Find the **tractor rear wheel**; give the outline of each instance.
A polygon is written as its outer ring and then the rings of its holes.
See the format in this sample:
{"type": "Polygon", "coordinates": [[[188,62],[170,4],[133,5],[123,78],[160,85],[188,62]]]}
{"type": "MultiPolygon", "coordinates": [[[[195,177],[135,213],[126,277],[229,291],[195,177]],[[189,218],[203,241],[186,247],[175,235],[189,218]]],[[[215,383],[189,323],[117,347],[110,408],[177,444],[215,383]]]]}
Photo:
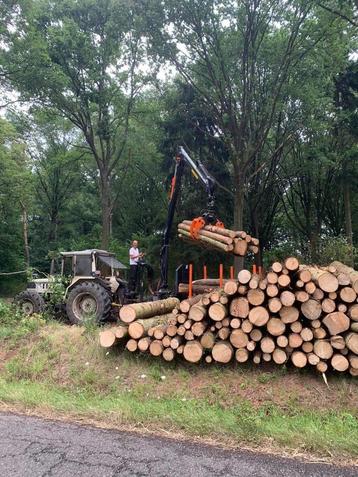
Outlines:
{"type": "Polygon", "coordinates": [[[82,324],[86,321],[93,320],[100,322],[106,321],[110,316],[111,308],[111,296],[107,289],[102,286],[98,283],[93,281],[85,281],[74,287],[69,293],[66,304],[66,311],[69,319],[72,324],[82,324]]]}
{"type": "Polygon", "coordinates": [[[42,313],[45,309],[45,302],[42,296],[38,292],[30,290],[26,290],[15,296],[14,301],[18,307],[25,315],[29,316],[35,313],[42,313]]]}

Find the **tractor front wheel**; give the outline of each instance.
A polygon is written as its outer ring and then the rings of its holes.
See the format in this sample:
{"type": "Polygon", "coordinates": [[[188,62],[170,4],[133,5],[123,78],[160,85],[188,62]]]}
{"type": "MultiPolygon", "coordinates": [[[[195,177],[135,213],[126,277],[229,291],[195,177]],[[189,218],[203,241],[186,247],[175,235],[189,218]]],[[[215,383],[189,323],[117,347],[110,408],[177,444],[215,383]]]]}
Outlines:
{"type": "Polygon", "coordinates": [[[105,321],[110,317],[111,307],[111,300],[110,293],[102,286],[98,283],[89,281],[87,282],[83,282],[73,288],[68,295],[66,306],[66,311],[69,319],[72,324],[82,324],[87,321],[92,320],[99,322],[105,321]]]}
{"type": "Polygon", "coordinates": [[[25,290],[17,295],[14,299],[16,305],[25,315],[30,316],[35,313],[42,313],[45,309],[45,302],[43,298],[40,294],[35,291],[29,290],[25,290]]]}

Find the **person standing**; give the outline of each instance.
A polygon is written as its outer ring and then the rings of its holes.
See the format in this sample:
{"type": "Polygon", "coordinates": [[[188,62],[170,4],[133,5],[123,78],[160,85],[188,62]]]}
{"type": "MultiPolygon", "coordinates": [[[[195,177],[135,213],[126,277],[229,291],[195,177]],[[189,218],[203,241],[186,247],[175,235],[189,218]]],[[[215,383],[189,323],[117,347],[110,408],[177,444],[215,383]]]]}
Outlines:
{"type": "Polygon", "coordinates": [[[144,254],[140,252],[138,246],[138,242],[137,240],[133,240],[132,245],[129,251],[130,271],[130,276],[129,285],[130,291],[135,291],[136,289],[137,282],[138,276],[138,263],[140,259],[141,258],[142,258],[144,254]]]}

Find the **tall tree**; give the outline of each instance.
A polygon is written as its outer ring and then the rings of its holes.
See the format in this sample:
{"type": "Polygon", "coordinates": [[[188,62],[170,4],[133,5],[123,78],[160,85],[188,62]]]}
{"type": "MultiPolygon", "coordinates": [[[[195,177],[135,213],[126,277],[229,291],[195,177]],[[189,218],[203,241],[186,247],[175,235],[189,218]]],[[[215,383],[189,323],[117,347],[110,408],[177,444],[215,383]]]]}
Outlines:
{"type": "MultiPolygon", "coordinates": [[[[331,16],[320,24],[320,18],[315,15],[315,2],[306,1],[264,0],[247,0],[223,2],[216,0],[186,0],[179,2],[175,0],[149,0],[145,3],[148,16],[148,30],[152,40],[153,51],[173,64],[181,74],[200,94],[203,106],[207,108],[215,119],[218,134],[225,144],[230,156],[234,181],[234,227],[242,230],[244,222],[244,203],[248,174],[252,175],[252,165],[260,156],[277,116],[277,112],[284,109],[287,96],[287,88],[301,61],[312,52],[317,53],[317,47],[323,39],[329,44],[329,38],[341,30],[337,16],[331,16]]],[[[263,158],[266,163],[277,159],[275,155],[263,158]]]]}
{"type": "Polygon", "coordinates": [[[98,178],[102,211],[102,247],[108,247],[114,201],[112,191],[113,185],[121,171],[120,166],[128,135],[128,126],[135,99],[142,84],[143,77],[137,74],[138,66],[143,54],[143,47],[136,18],[129,3],[121,0],[68,0],[57,2],[46,0],[23,1],[17,3],[17,12],[13,17],[13,27],[6,32],[6,45],[3,51],[3,71],[23,98],[54,110],[72,122],[83,134],[83,150],[89,151],[95,160],[99,174],[98,178]]]}

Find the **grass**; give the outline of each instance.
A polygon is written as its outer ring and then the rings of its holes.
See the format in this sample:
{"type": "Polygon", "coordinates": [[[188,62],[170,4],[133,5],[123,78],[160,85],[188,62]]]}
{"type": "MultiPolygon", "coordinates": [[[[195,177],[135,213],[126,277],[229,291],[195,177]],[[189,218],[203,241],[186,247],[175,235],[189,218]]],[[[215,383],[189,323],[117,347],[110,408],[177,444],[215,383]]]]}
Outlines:
{"type": "Polygon", "coordinates": [[[137,354],[131,354],[121,349],[106,352],[97,345],[97,331],[91,327],[83,328],[71,327],[51,321],[47,323],[39,317],[29,320],[17,315],[9,308],[5,313],[0,302],[0,336],[4,336],[0,350],[0,401],[7,406],[17,409],[34,411],[43,415],[85,419],[113,427],[148,428],[157,432],[169,432],[213,440],[220,443],[239,446],[244,445],[274,449],[283,448],[342,460],[356,458],[358,454],[358,428],[356,399],[358,388],[356,381],[348,377],[329,377],[330,387],[328,390],[320,378],[311,373],[295,371],[277,367],[227,366],[196,366],[178,362],[166,363],[159,359],[137,354]]]}
{"type": "Polygon", "coordinates": [[[358,427],[357,420],[352,414],[330,411],[325,412],[299,411],[284,413],[275,406],[264,406],[257,410],[245,401],[230,409],[226,409],[217,404],[213,405],[204,400],[192,399],[184,400],[179,396],[155,399],[151,397],[145,400],[139,395],[130,392],[112,393],[106,396],[99,396],[89,391],[74,393],[60,387],[55,387],[42,383],[26,381],[10,382],[0,379],[0,400],[10,403],[19,403],[33,409],[44,408],[76,416],[99,420],[112,426],[130,424],[134,424],[159,430],[164,428],[168,430],[179,431],[188,435],[214,438],[218,442],[237,444],[243,442],[257,445],[269,439],[285,447],[299,449],[314,453],[353,456],[358,454],[358,427]]]}

